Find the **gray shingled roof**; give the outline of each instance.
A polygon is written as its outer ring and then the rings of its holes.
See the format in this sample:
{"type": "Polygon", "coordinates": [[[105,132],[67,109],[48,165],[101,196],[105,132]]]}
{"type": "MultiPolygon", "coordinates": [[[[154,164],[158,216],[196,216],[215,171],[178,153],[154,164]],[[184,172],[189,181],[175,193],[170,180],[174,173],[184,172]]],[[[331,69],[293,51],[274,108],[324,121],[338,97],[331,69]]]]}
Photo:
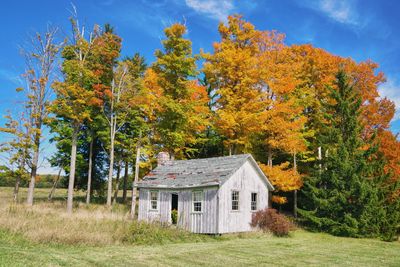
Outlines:
{"type": "MultiPolygon", "coordinates": [[[[250,154],[241,154],[243,155],[238,155],[222,157],[186,160],[177,160],[165,163],[165,164],[157,167],[144,177],[143,180],[138,183],[138,187],[176,188],[197,187],[217,185],[222,185],[227,180],[250,158],[255,162],[250,154]]],[[[267,181],[269,185],[271,184],[267,181]]]]}

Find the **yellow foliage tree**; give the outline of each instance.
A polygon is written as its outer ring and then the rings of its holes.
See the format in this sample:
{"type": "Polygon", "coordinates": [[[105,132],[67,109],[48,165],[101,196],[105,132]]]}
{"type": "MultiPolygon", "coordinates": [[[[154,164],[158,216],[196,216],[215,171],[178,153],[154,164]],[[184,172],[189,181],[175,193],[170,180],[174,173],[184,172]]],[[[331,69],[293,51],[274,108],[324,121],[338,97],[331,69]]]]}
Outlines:
{"type": "Polygon", "coordinates": [[[237,15],[233,16],[229,16],[227,25],[220,23],[219,30],[222,42],[214,43],[214,54],[202,54],[206,60],[203,70],[210,85],[215,89],[218,96],[216,99],[216,115],[215,122],[218,130],[226,139],[224,143],[229,148],[230,154],[241,153],[249,143],[251,134],[259,130],[263,123],[261,119],[262,114],[265,110],[263,87],[260,75],[260,71],[262,68],[260,58],[261,52],[259,43],[260,37],[260,32],[256,31],[253,25],[243,20],[240,16],[237,15]]]}

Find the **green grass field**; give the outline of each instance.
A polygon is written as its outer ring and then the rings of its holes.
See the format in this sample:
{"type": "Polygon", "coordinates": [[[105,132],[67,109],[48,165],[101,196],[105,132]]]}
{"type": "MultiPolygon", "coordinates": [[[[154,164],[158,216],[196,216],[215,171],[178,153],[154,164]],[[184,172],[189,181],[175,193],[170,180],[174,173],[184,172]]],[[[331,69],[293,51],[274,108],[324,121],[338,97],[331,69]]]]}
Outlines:
{"type": "MultiPolygon", "coordinates": [[[[124,218],[125,211],[123,207],[115,211],[104,210],[102,206],[93,206],[89,208],[79,204],[72,218],[67,218],[64,212],[63,189],[58,192],[59,202],[48,204],[37,202],[35,208],[28,208],[23,205],[12,205],[8,203],[12,193],[11,188],[0,188],[0,261],[0,266],[142,266],[243,266],[247,265],[258,266],[380,266],[400,266],[400,242],[388,243],[372,239],[337,238],[326,234],[311,233],[299,230],[287,238],[279,238],[257,233],[217,238],[212,237],[197,239],[191,237],[180,243],[169,242],[165,244],[139,245],[121,242],[115,232],[123,232],[124,226],[130,222],[124,218]],[[82,234],[82,238],[71,237],[82,234]]],[[[46,197],[46,189],[39,189],[37,196],[46,197]]]]}

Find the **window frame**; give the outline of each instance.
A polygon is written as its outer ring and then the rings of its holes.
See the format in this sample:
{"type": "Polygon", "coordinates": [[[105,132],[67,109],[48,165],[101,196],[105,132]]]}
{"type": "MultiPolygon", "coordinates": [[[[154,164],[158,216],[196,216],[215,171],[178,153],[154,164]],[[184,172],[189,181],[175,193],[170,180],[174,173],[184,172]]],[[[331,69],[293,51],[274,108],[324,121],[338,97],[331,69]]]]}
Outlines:
{"type": "Polygon", "coordinates": [[[157,190],[150,190],[149,193],[149,198],[150,206],[149,210],[152,211],[158,211],[159,205],[159,191],[157,190]],[[152,193],[156,193],[156,198],[157,196],[156,200],[153,200],[152,197],[152,193]],[[156,208],[154,209],[152,204],[153,204],[154,201],[156,204],[156,208]]]}
{"type": "Polygon", "coordinates": [[[250,206],[250,210],[253,212],[254,212],[258,210],[258,192],[251,192],[250,206]],[[253,195],[255,195],[255,199],[253,202],[253,195]],[[255,204],[255,209],[253,209],[253,204],[255,204]]]}
{"type": "Polygon", "coordinates": [[[231,199],[230,197],[231,203],[231,211],[236,212],[240,211],[240,191],[238,190],[232,190],[231,193],[231,199]],[[237,209],[234,209],[234,201],[237,202],[236,207],[237,205],[237,209]],[[237,193],[237,199],[234,200],[233,198],[235,193],[237,193]]]}
{"type": "Polygon", "coordinates": [[[195,190],[193,191],[192,192],[192,205],[191,203],[192,209],[191,207],[192,213],[203,213],[204,191],[202,190],[195,190]],[[200,210],[195,210],[195,203],[200,203],[200,210]],[[195,194],[199,194],[197,195],[201,197],[201,199],[200,200],[196,200],[195,202],[195,194]]]}

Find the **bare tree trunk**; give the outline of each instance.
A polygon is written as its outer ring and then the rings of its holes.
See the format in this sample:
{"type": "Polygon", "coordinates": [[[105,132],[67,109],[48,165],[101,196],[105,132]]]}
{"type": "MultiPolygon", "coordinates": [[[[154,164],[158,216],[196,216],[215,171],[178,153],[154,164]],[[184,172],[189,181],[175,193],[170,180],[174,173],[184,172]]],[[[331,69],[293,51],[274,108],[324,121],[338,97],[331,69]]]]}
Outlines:
{"type": "Polygon", "coordinates": [[[268,148],[268,153],[267,166],[272,167],[272,150],[270,146],[268,148]]]}
{"type": "Polygon", "coordinates": [[[117,201],[117,200],[119,189],[120,176],[121,168],[121,162],[118,162],[117,171],[116,185],[115,188],[113,202],[113,206],[117,201]]]}
{"type": "Polygon", "coordinates": [[[53,197],[54,193],[60,178],[61,172],[63,168],[60,168],[58,175],[55,181],[54,182],[48,197],[48,201],[51,201],[53,197]]]}
{"type": "Polygon", "coordinates": [[[322,148],[320,147],[318,147],[318,159],[320,163],[319,164],[319,170],[320,174],[322,170],[322,163],[321,165],[322,155],[322,148]]]}
{"type": "Polygon", "coordinates": [[[92,174],[92,163],[93,151],[94,135],[92,131],[90,144],[89,151],[89,155],[88,170],[88,174],[87,189],[86,200],[86,204],[90,204],[91,192],[92,174]]]}
{"type": "MultiPolygon", "coordinates": [[[[28,190],[27,203],[30,206],[34,205],[33,204],[34,193],[35,181],[37,173],[37,168],[39,157],[40,136],[40,135],[39,131],[35,133],[34,142],[34,151],[31,168],[30,181],[28,190]]],[[[40,124],[40,128],[36,128],[38,129],[42,128],[40,124]]]]}
{"type": "Polygon", "coordinates": [[[110,153],[109,152],[110,159],[109,168],[108,181],[107,200],[107,205],[110,206],[111,206],[112,202],[112,181],[113,175],[114,153],[114,140],[111,136],[110,153]]]}
{"type": "Polygon", "coordinates": [[[14,202],[17,203],[18,201],[19,185],[20,187],[21,175],[23,174],[18,174],[20,175],[17,175],[14,189],[13,196],[14,202]]]}
{"type": "MultiPolygon", "coordinates": [[[[20,160],[19,161],[20,166],[19,167],[19,174],[17,175],[15,185],[13,194],[13,198],[15,203],[18,203],[18,198],[20,183],[22,176],[24,172],[24,168],[26,160],[26,154],[28,153],[23,153],[23,154],[20,160]]],[[[26,152],[26,150],[23,151],[26,152]]]]}
{"type": "Polygon", "coordinates": [[[123,182],[123,195],[122,200],[123,198],[123,203],[126,203],[127,193],[128,174],[129,170],[128,167],[129,169],[129,162],[127,161],[125,161],[124,177],[123,182]]]}
{"type": "MultiPolygon", "coordinates": [[[[297,190],[298,189],[294,190],[294,217],[297,218],[297,190]]],[[[294,152],[293,160],[294,172],[297,173],[297,165],[296,152],[294,152]]]]}
{"type": "Polygon", "coordinates": [[[79,127],[75,125],[73,131],[72,138],[71,157],[70,168],[69,179],[68,190],[67,207],[67,211],[70,215],[72,213],[73,205],[73,193],[74,189],[75,171],[76,159],[77,147],[77,143],[78,133],[79,127]]]}
{"type": "Polygon", "coordinates": [[[140,143],[138,142],[136,157],[135,166],[135,170],[133,183],[132,194],[131,213],[131,219],[135,219],[136,205],[137,185],[137,184],[139,176],[139,170],[140,152],[140,143]]]}

